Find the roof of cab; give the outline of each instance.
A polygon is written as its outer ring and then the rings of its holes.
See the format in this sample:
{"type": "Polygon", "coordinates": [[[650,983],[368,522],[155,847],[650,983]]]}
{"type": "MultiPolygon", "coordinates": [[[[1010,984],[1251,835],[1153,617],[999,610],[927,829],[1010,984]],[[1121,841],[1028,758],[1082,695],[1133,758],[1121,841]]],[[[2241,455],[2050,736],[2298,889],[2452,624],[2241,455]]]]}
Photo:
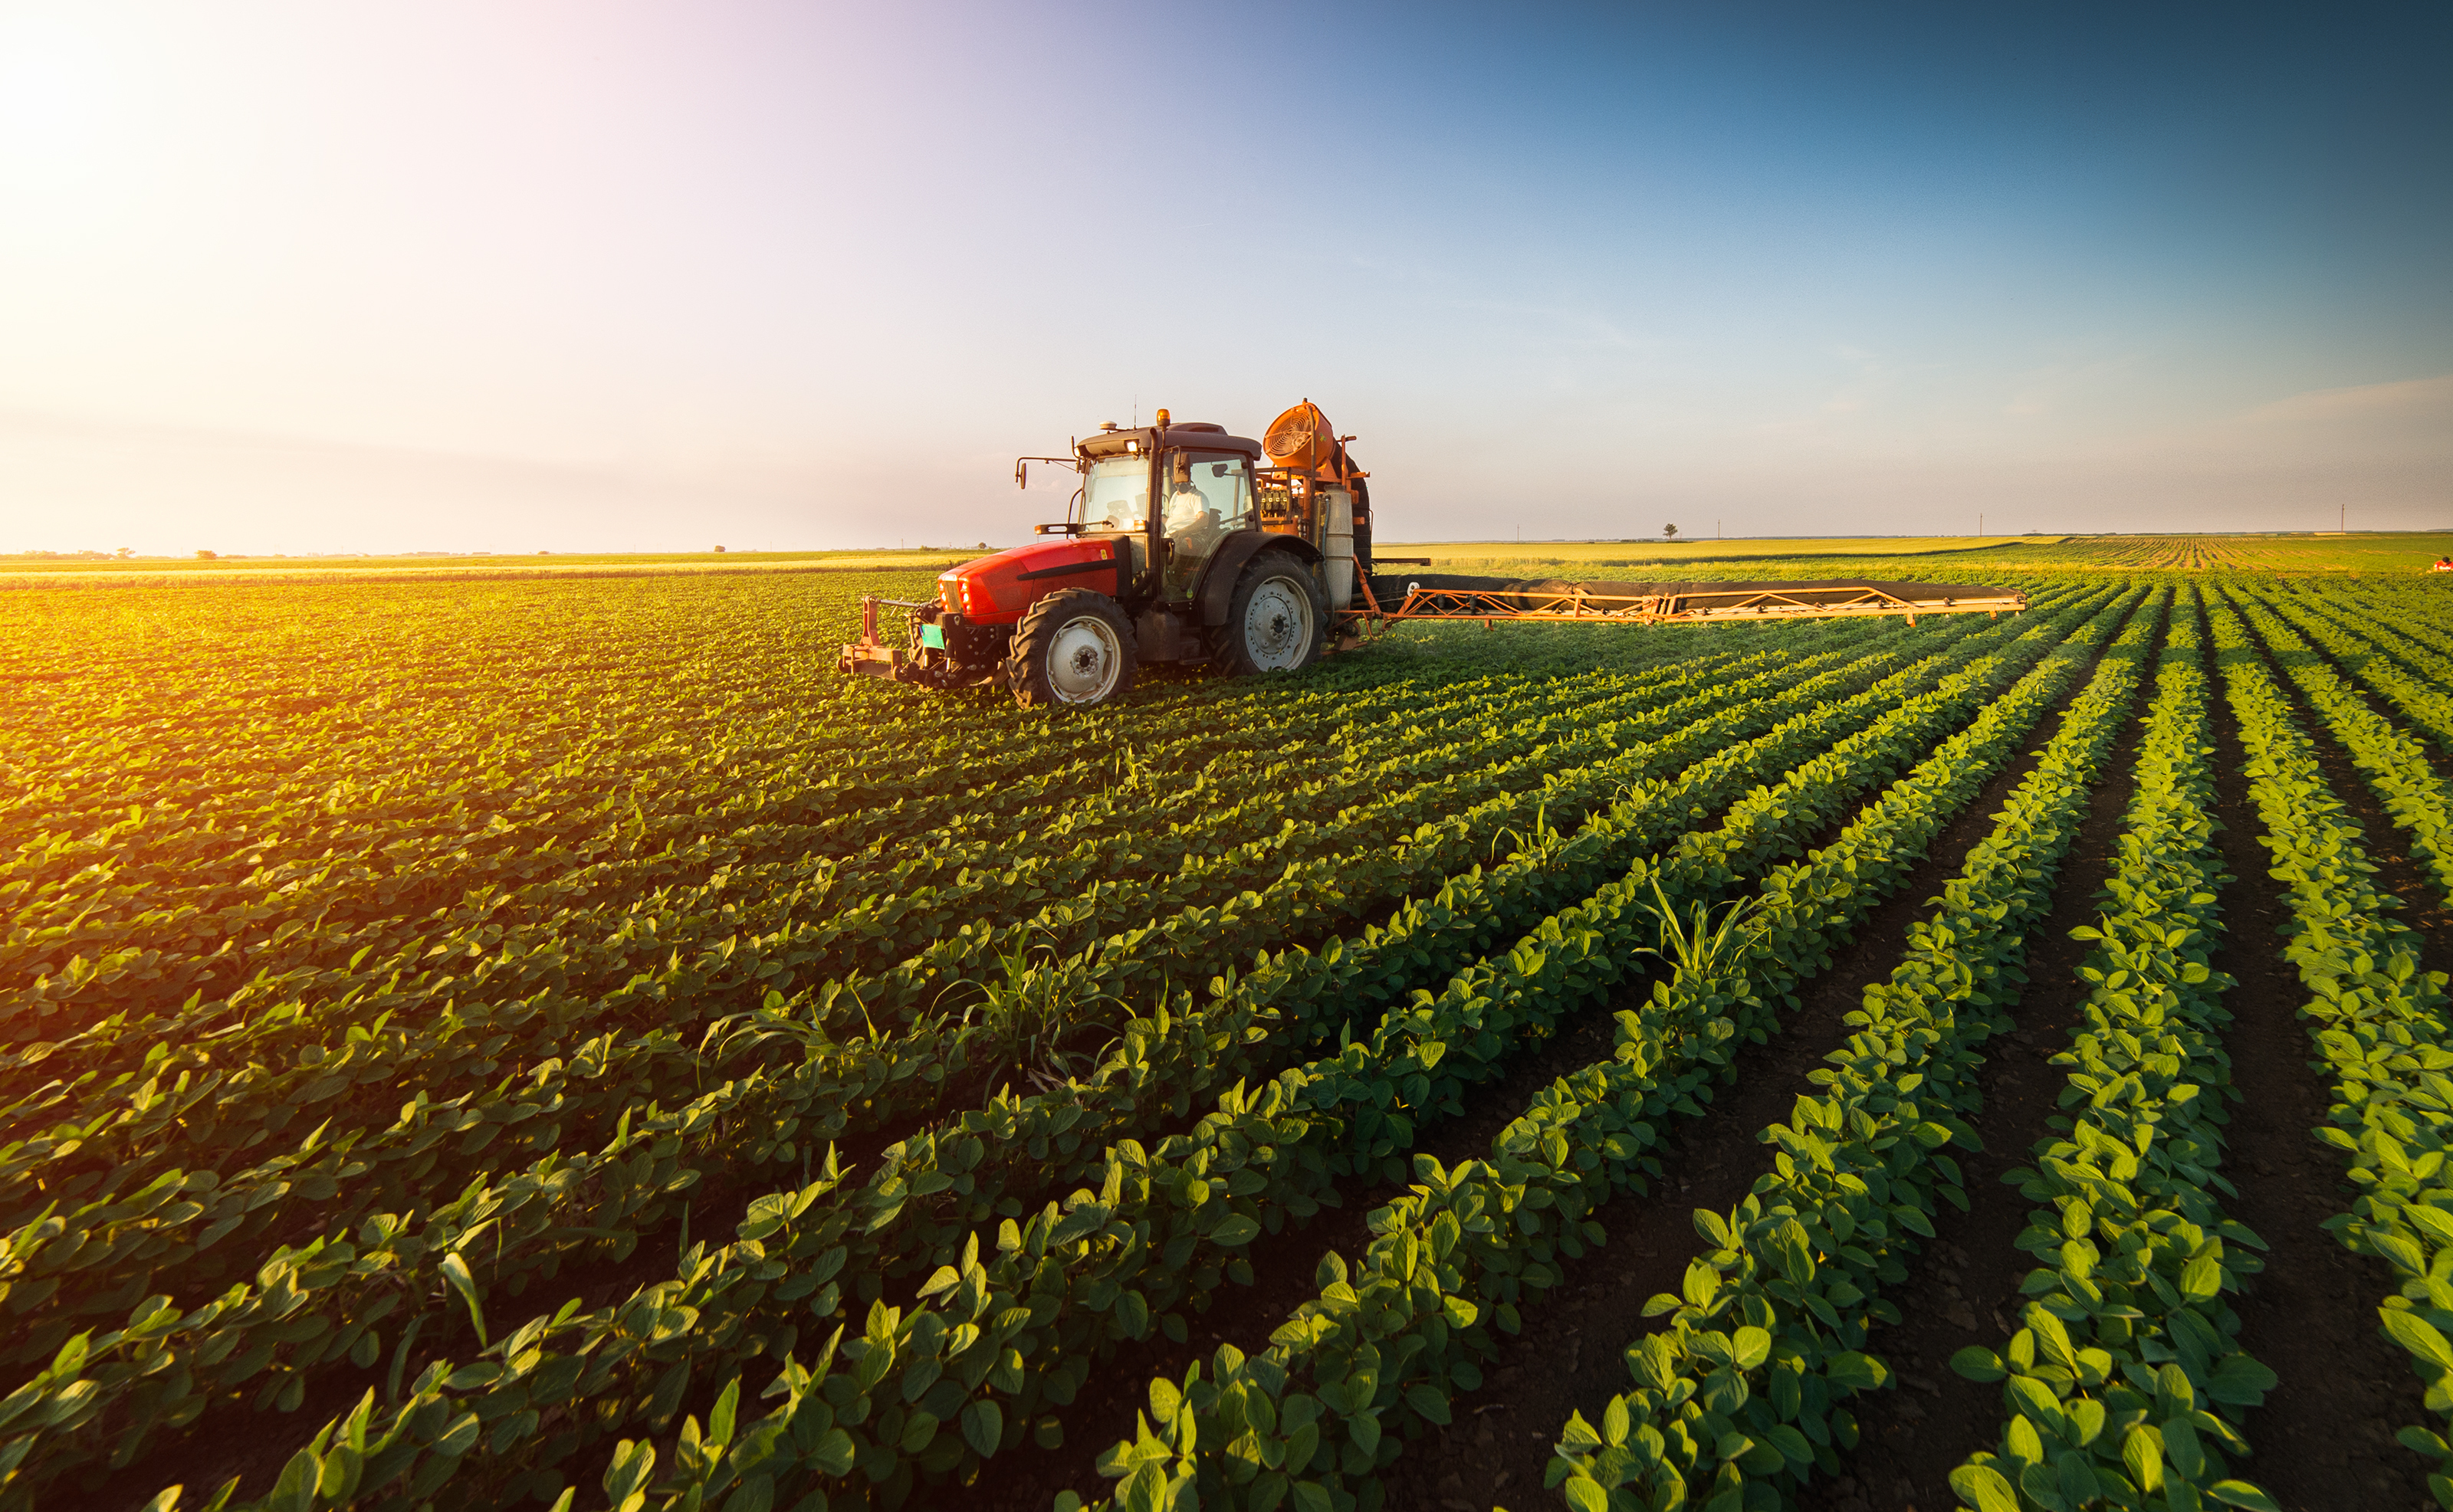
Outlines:
{"type": "Polygon", "coordinates": [[[1079,451],[1085,458],[1098,459],[1124,454],[1129,449],[1145,451],[1164,448],[1184,448],[1238,453],[1257,461],[1263,454],[1258,441],[1228,434],[1224,428],[1211,423],[1174,423],[1162,431],[1153,427],[1103,432],[1077,443],[1079,451]],[[1138,445],[1128,449],[1127,441],[1138,445]]]}

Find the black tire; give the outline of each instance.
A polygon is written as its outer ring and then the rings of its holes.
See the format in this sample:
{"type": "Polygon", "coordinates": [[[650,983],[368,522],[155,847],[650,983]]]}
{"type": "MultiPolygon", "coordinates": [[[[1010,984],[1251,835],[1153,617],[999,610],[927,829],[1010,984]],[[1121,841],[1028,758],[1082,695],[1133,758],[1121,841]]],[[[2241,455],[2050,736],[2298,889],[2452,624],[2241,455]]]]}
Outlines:
{"type": "Polygon", "coordinates": [[[1226,624],[1220,627],[1216,666],[1234,675],[1298,670],[1317,663],[1324,651],[1328,616],[1323,591],[1306,564],[1285,551],[1264,551],[1245,567],[1230,601],[1226,624]]]}
{"type": "Polygon", "coordinates": [[[1119,696],[1130,687],[1137,666],[1137,647],[1130,622],[1114,600],[1091,589],[1070,588],[1051,593],[1029,606],[1016,627],[1006,667],[1007,683],[1024,707],[1091,707],[1119,696]]]}

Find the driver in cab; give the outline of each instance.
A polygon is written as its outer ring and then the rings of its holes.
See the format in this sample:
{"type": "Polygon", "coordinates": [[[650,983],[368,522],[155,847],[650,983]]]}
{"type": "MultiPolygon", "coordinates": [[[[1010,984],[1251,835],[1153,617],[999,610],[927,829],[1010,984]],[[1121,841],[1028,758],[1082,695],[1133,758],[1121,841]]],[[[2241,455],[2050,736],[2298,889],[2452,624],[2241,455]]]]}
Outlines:
{"type": "Polygon", "coordinates": [[[1168,577],[1181,585],[1187,583],[1214,549],[1222,533],[1221,524],[1207,499],[1193,483],[1189,460],[1179,454],[1172,463],[1166,491],[1165,530],[1171,547],[1168,562],[1168,577]]]}

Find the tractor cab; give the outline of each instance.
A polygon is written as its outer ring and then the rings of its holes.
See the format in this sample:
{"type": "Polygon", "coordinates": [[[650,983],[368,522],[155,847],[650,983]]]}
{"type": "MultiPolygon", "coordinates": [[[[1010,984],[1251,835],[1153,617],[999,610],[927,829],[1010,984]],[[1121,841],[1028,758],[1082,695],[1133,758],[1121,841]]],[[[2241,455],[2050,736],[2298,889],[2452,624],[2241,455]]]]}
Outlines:
{"type": "MultiPolygon", "coordinates": [[[[1075,446],[1082,486],[1069,528],[1079,538],[1113,541],[1131,556],[1144,596],[1159,604],[1188,604],[1222,545],[1230,535],[1257,530],[1254,475],[1263,451],[1258,444],[1207,424],[1157,426],[1133,431],[1108,430],[1075,446]]],[[[1041,527],[1050,534],[1065,527],[1041,527]]]]}

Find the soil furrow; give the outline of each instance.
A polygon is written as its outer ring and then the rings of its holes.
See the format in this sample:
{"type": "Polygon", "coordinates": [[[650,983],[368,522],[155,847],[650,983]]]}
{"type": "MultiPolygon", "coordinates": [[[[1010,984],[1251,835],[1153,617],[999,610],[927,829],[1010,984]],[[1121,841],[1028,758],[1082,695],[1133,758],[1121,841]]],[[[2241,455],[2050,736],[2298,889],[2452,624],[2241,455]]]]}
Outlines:
{"type": "Polygon", "coordinates": [[[1895,1374],[1896,1387],[1856,1399],[1861,1436],[1839,1475],[1809,1487],[1799,1504],[1834,1512],[1954,1508],[1946,1476],[1970,1453],[1993,1443],[2004,1412],[1998,1388],[1970,1386],[1948,1369],[1950,1356],[1971,1343],[1996,1347],[2016,1328],[2029,1263],[2015,1243],[2026,1224],[2027,1202],[2003,1176],[2028,1162],[2034,1144],[2046,1135],[2066,1073],[2050,1063],[2080,1020],[2086,995],[2075,974],[2088,948],[2069,932],[2095,917],[2097,894],[2117,863],[2153,668],[2164,640],[2162,633],[2139,665],[2148,674],[2091,794],[2088,816],[2060,865],[2051,914],[2028,935],[2023,965],[2028,982],[2009,1012],[2018,1027],[1997,1041],[1980,1074],[1982,1151],[1953,1150],[1965,1181],[1966,1213],[1944,1204],[1934,1216],[1936,1239],[1906,1259],[1908,1278],[1885,1293],[1903,1314],[1901,1323],[1874,1328],[1865,1351],[1883,1359],[1895,1374]]]}
{"type": "Polygon", "coordinates": [[[2337,1506],[2353,1484],[2386,1506],[2427,1505],[2423,1464],[2390,1442],[2394,1426],[2425,1420],[2421,1383],[2376,1328],[2375,1306],[2394,1284],[2387,1266],[2348,1253],[2318,1225],[2349,1203],[2340,1157],[2309,1136],[2323,1121],[2328,1097],[2295,1013],[2305,995],[2279,946],[2289,905],[2268,869],[2227,709],[2217,723],[2224,769],[2218,781],[2224,863],[2238,880],[2225,891],[2226,942],[2214,964],[2239,982],[2224,997],[2235,1022],[2224,1037],[2235,1084],[2244,1097],[2227,1132],[2229,1173],[2241,1195],[2226,1209],[2271,1245],[2263,1273],[2249,1280],[2234,1304],[2244,1320],[2244,1343],[2282,1379],[2247,1426],[2258,1455],[2245,1470],[2292,1512],[2337,1506]]]}

